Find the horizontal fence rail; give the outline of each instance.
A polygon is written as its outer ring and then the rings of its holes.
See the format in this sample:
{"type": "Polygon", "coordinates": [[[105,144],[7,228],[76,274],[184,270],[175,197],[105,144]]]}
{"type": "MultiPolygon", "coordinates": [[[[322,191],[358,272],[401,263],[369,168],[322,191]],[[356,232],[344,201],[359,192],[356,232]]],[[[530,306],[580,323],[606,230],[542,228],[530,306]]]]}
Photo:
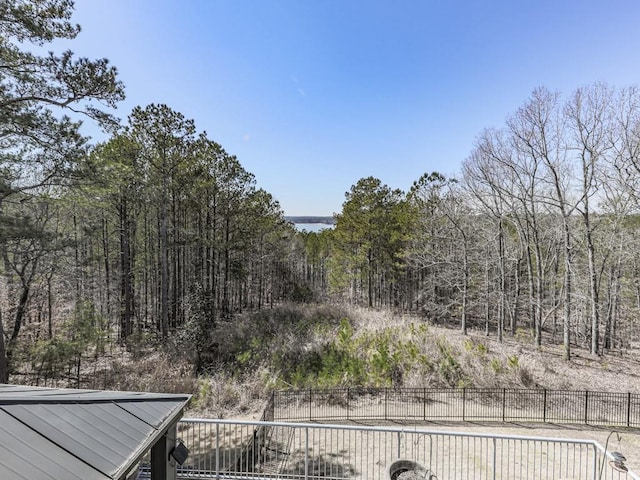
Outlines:
{"type": "Polygon", "coordinates": [[[568,439],[504,436],[436,431],[416,428],[366,427],[361,426],[308,424],[275,422],[253,422],[225,420],[185,419],[178,424],[178,435],[190,451],[187,461],[178,470],[178,478],[225,479],[273,479],[338,480],[342,479],[395,480],[415,462],[420,465],[423,478],[430,480],[461,479],[485,480],[554,479],[606,480],[639,479],[633,472],[621,472],[613,468],[612,459],[597,442],[568,439]]]}
{"type": "Polygon", "coordinates": [[[381,389],[350,388],[323,390],[290,390],[273,392],[263,418],[276,421],[334,421],[351,420],[356,421],[373,420],[396,421],[477,421],[565,423],[630,427],[640,427],[640,394],[606,392],[515,389],[449,389],[425,388],[381,389]]]}

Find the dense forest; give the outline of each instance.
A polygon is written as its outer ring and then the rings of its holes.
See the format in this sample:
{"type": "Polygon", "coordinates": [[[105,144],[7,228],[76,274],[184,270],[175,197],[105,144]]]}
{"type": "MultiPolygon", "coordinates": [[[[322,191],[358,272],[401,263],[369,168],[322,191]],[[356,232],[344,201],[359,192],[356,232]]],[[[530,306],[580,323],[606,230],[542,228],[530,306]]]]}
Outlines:
{"type": "Polygon", "coordinates": [[[336,229],[305,235],[306,279],[318,290],[354,303],[417,313],[439,322],[455,322],[464,334],[472,324],[501,339],[505,334],[516,335],[519,329],[529,329],[537,345],[562,339],[566,360],[571,358],[571,345],[586,344],[594,355],[638,339],[637,315],[640,302],[638,271],[638,182],[640,178],[640,92],[635,88],[616,89],[599,84],[576,90],[567,100],[544,88],[536,89],[520,109],[508,118],[504,127],[482,131],[473,150],[463,162],[460,178],[447,178],[436,172],[421,176],[406,193],[389,187],[376,178],[363,178],[347,192],[342,212],[336,214],[336,229]]]}
{"type": "MultiPolygon", "coordinates": [[[[81,370],[83,357],[99,358],[106,350],[144,344],[157,348],[179,344],[198,373],[231,360],[251,368],[251,350],[264,347],[246,340],[242,353],[229,357],[228,338],[247,338],[247,331],[267,328],[260,313],[296,303],[315,313],[319,304],[352,305],[414,316],[421,321],[454,325],[463,333],[478,328],[501,341],[506,336],[529,336],[536,345],[561,343],[567,361],[576,346],[587,347],[592,354],[602,355],[640,340],[640,225],[638,187],[640,180],[640,90],[599,84],[580,88],[567,97],[543,88],[536,89],[502,127],[481,131],[458,176],[448,178],[437,172],[425,173],[404,191],[387,186],[381,179],[365,176],[348,190],[334,227],[318,232],[298,232],[286,218],[273,194],[260,188],[259,181],[240,161],[180,113],[161,103],[137,107],[121,122],[107,112],[124,98],[125,87],[108,61],[74,57],[71,52],[41,56],[29,51],[59,38],[74,39],[80,28],[71,22],[73,3],[67,0],[15,0],[0,6],[0,382],[66,377],[72,369],[81,370]],[[82,135],[81,122],[96,122],[109,132],[109,139],[95,145],[82,135]]],[[[338,319],[340,341],[348,343],[351,333],[344,319],[338,319]]]]}

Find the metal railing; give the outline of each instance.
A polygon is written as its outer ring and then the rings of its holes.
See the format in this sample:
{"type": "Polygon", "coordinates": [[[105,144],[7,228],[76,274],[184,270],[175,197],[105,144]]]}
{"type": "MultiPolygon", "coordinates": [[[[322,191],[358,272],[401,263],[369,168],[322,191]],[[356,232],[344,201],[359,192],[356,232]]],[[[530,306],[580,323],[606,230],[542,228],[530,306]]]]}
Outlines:
{"type": "Polygon", "coordinates": [[[359,479],[376,480],[392,478],[388,467],[400,458],[419,462],[433,479],[516,480],[521,479],[640,480],[634,473],[617,471],[611,458],[596,441],[435,431],[417,428],[372,427],[271,422],[197,419],[184,419],[178,425],[178,435],[190,451],[188,460],[179,470],[178,478],[273,479],[359,479]]]}
{"type": "Polygon", "coordinates": [[[274,391],[265,410],[265,418],[287,421],[340,421],[344,420],[425,421],[433,420],[464,421],[512,421],[640,427],[640,394],[607,392],[516,389],[497,388],[489,389],[450,389],[426,388],[377,389],[354,388],[350,389],[274,391]]]}

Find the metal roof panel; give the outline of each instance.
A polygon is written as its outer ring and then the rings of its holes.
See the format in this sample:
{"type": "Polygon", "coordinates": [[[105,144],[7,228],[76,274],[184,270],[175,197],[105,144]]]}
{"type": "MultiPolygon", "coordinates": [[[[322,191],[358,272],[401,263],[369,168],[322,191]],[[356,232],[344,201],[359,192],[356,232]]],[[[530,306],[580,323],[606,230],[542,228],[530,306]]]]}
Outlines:
{"type": "Polygon", "coordinates": [[[0,407],[5,411],[35,430],[55,444],[87,463],[94,466],[106,475],[112,475],[137,447],[151,436],[156,431],[152,427],[129,414],[124,414],[116,404],[106,404],[57,404],[7,405],[0,407]]]}
{"type": "Polygon", "coordinates": [[[160,400],[156,401],[143,403],[137,402],[117,402],[120,407],[136,417],[149,424],[158,427],[170,414],[177,406],[177,401],[167,401],[160,400]]]}
{"type": "Polygon", "coordinates": [[[79,461],[69,453],[60,449],[56,445],[16,419],[4,412],[0,411],[0,455],[0,479],[33,480],[109,480],[110,478],[89,465],[79,461]]]}

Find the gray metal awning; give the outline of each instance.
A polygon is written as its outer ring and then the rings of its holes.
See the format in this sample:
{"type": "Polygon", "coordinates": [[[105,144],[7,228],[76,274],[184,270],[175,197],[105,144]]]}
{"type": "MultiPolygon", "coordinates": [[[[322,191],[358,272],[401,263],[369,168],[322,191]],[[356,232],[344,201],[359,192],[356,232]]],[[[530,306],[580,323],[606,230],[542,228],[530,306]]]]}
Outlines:
{"type": "Polygon", "coordinates": [[[148,450],[158,442],[181,417],[190,396],[148,393],[40,388],[0,384],[0,478],[34,480],[121,480],[148,450]]]}

